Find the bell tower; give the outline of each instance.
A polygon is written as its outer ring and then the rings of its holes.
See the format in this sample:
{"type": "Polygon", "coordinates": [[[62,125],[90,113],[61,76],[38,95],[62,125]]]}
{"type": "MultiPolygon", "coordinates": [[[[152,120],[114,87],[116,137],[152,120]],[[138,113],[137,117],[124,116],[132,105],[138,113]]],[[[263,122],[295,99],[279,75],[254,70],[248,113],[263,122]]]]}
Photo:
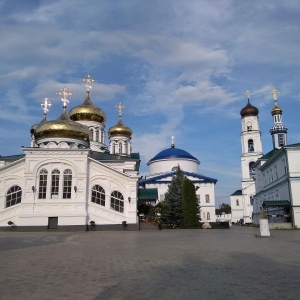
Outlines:
{"type": "Polygon", "coordinates": [[[252,221],[253,204],[252,199],[255,192],[255,171],[253,167],[254,163],[263,155],[262,150],[261,132],[260,132],[258,115],[259,111],[255,106],[251,105],[250,100],[250,91],[246,91],[247,101],[247,105],[240,111],[242,127],[241,138],[242,153],[241,158],[242,180],[242,192],[243,218],[245,223],[251,223],[252,221]]]}

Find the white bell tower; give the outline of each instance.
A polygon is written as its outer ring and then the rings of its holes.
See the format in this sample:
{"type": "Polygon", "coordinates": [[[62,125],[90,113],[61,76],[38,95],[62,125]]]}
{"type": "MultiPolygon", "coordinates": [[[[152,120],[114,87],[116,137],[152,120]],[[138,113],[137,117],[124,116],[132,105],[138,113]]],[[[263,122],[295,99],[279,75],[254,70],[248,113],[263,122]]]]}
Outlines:
{"type": "Polygon", "coordinates": [[[246,91],[246,94],[248,101],[247,105],[240,111],[242,127],[241,138],[242,153],[241,158],[242,180],[242,195],[243,215],[244,223],[252,223],[253,201],[253,196],[255,193],[255,171],[253,167],[254,163],[263,155],[262,148],[261,134],[259,126],[259,120],[258,116],[259,110],[255,106],[251,105],[250,100],[250,91],[246,91]]]}

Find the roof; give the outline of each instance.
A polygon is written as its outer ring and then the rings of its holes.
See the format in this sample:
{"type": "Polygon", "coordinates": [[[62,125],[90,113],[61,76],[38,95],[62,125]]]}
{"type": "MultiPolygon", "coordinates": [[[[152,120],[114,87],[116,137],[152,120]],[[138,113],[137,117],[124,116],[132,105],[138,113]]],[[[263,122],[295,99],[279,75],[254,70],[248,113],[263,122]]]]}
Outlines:
{"type": "Polygon", "coordinates": [[[101,152],[91,151],[91,156],[89,156],[93,159],[100,161],[107,160],[105,161],[111,160],[130,161],[135,161],[140,160],[140,156],[139,153],[131,153],[129,156],[125,155],[111,154],[108,152],[101,152]]]}
{"type": "Polygon", "coordinates": [[[280,149],[274,148],[274,149],[270,151],[264,155],[259,159],[263,160],[267,160],[274,156],[278,153],[279,150],[280,152],[280,149]]]}
{"type": "Polygon", "coordinates": [[[0,161],[12,162],[16,161],[25,157],[25,154],[18,154],[20,155],[4,156],[0,156],[0,161]]]}
{"type": "Polygon", "coordinates": [[[291,206],[291,205],[290,201],[286,200],[274,200],[272,201],[264,201],[262,205],[262,207],[280,207],[291,206]]]}
{"type": "Polygon", "coordinates": [[[241,196],[242,194],[242,190],[237,190],[232,194],[229,196],[241,196]]]}
{"type": "Polygon", "coordinates": [[[158,198],[158,192],[157,188],[148,188],[142,189],[144,188],[139,188],[138,191],[138,199],[141,200],[157,200],[158,198]]]}
{"type": "MultiPolygon", "coordinates": [[[[170,183],[171,181],[171,179],[167,179],[167,178],[175,175],[176,173],[176,171],[172,171],[174,172],[169,172],[159,175],[148,178],[142,179],[139,182],[140,185],[148,184],[153,183],[170,183]]],[[[184,175],[196,178],[191,180],[194,183],[214,183],[214,185],[217,181],[217,179],[212,178],[201,175],[200,174],[183,171],[184,175]]]]}
{"type": "Polygon", "coordinates": [[[172,159],[188,159],[197,161],[198,165],[199,164],[199,160],[186,151],[184,150],[173,147],[163,150],[160,152],[149,161],[148,164],[151,162],[159,160],[172,159]]]}

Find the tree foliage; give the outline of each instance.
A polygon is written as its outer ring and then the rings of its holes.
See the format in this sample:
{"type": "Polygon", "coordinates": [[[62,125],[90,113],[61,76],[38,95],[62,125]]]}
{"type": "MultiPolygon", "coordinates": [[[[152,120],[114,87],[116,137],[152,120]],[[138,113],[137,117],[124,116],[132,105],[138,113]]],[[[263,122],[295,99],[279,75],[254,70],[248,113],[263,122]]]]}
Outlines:
{"type": "Polygon", "coordinates": [[[214,211],[216,211],[216,215],[221,215],[222,213],[229,214],[231,213],[231,206],[229,204],[221,203],[223,204],[219,205],[219,208],[214,211]]]}
{"type": "Polygon", "coordinates": [[[177,225],[178,226],[182,226],[183,224],[182,201],[182,186],[185,176],[179,166],[178,167],[176,173],[173,177],[172,175],[172,180],[165,195],[165,202],[169,205],[169,209],[166,211],[162,213],[162,220],[164,223],[177,225]]]}
{"type": "Polygon", "coordinates": [[[187,178],[185,178],[182,185],[182,202],[183,222],[183,226],[186,228],[193,228],[198,226],[199,214],[198,202],[197,200],[195,187],[192,181],[187,178]]]}

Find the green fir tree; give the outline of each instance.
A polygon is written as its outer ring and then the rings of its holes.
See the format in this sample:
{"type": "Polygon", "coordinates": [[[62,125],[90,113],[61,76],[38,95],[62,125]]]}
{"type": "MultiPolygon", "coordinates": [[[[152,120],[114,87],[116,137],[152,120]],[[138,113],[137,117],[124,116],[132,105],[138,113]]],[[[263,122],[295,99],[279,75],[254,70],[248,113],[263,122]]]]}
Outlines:
{"type": "Polygon", "coordinates": [[[169,208],[167,212],[166,212],[162,215],[162,219],[164,223],[171,224],[179,226],[183,225],[182,202],[182,186],[185,176],[179,166],[178,167],[176,173],[173,177],[172,175],[172,180],[165,195],[165,202],[169,204],[169,208]]]}
{"type": "Polygon", "coordinates": [[[182,189],[182,204],[183,222],[183,226],[186,228],[193,228],[198,227],[199,223],[199,213],[198,202],[197,200],[195,187],[192,181],[187,178],[185,178],[183,182],[182,189]]]}

